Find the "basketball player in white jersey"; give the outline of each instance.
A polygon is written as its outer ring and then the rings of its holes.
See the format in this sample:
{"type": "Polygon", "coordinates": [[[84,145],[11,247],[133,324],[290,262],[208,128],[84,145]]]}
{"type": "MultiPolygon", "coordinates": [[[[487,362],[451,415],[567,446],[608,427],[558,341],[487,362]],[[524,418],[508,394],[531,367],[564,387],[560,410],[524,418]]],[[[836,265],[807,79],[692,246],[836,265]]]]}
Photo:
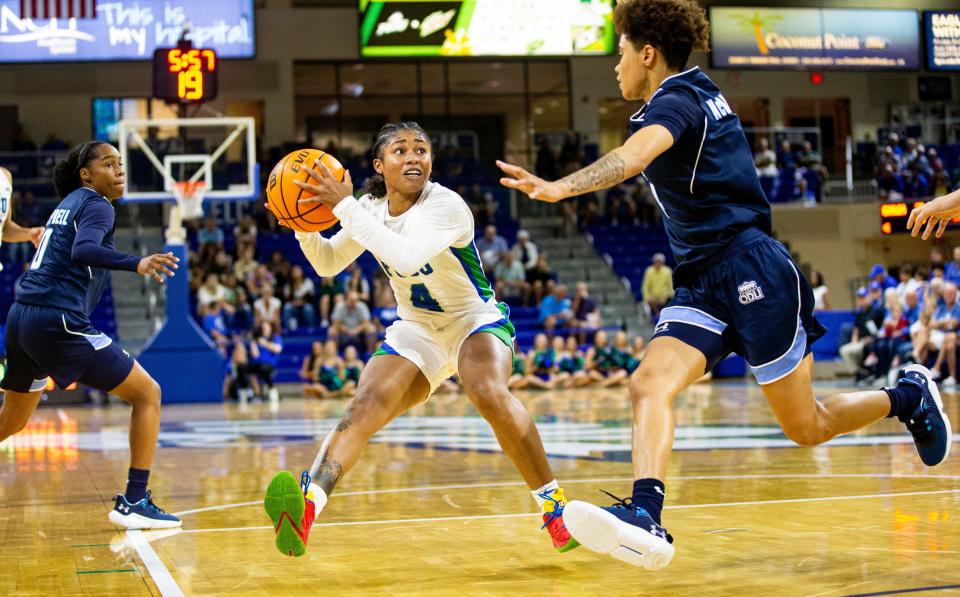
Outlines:
{"type": "Polygon", "coordinates": [[[399,319],[387,329],[385,341],[362,372],[356,396],[323,446],[312,471],[303,473],[300,483],[286,470],[275,476],[267,490],[264,506],[276,530],[276,547],[284,554],[295,556],[304,554],[310,528],[339,479],[357,462],[370,437],[392,420],[429,397],[445,379],[457,372],[470,401],[491,425],[502,448],[520,472],[542,510],[544,522],[556,549],[564,552],[576,546],[563,524],[562,513],[566,501],[549,465],[532,417],[506,387],[512,368],[513,329],[506,304],[498,303],[484,273],[474,241],[474,220],[468,207],[458,194],[429,180],[434,156],[427,133],[415,122],[384,125],[373,144],[373,165],[378,175],[367,180],[367,195],[355,200],[349,173],[338,183],[318,160],[310,184],[296,183],[315,196],[299,202],[331,206],[343,229],[328,240],[317,234],[297,234],[302,250],[320,276],[334,276],[368,250],[378,259],[397,298],[399,319]]]}
{"type": "Polygon", "coordinates": [[[2,233],[0,240],[4,242],[30,242],[36,247],[39,243],[44,231],[44,227],[24,228],[14,222],[10,217],[12,209],[12,196],[13,192],[12,175],[9,170],[0,166],[0,229],[2,233]]]}

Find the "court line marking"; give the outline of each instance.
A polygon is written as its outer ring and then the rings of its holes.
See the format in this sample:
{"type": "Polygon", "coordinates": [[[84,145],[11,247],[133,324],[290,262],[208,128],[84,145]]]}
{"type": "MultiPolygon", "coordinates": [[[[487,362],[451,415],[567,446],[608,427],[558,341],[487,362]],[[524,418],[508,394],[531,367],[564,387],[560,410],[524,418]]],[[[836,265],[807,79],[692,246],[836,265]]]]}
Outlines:
{"type": "MultiPolygon", "coordinates": [[[[869,473],[844,474],[840,473],[817,473],[815,474],[759,474],[737,475],[701,475],[668,477],[666,481],[715,480],[768,479],[845,478],[945,479],[950,480],[960,480],[960,475],[931,475],[884,473],[873,474],[869,473]]],[[[522,480],[513,482],[504,482],[446,485],[439,485],[340,492],[334,493],[330,498],[353,496],[461,489],[520,486],[527,486],[522,480]]],[[[262,504],[263,499],[257,500],[211,506],[175,512],[172,514],[179,517],[202,512],[216,511],[262,504]]],[[[563,485],[627,481],[632,481],[633,477],[604,477],[602,478],[574,479],[563,481],[563,485]]]]}
{"type": "Polygon", "coordinates": [[[157,587],[163,597],[185,597],[183,592],[173,578],[165,565],[147,541],[142,535],[142,530],[127,530],[126,534],[130,545],[134,548],[157,587]]]}
{"type": "Polygon", "coordinates": [[[877,592],[854,594],[848,595],[845,597],[872,597],[899,594],[936,591],[960,588],[960,584],[954,584],[952,585],[926,586],[896,590],[881,591],[877,592]]]}
{"type": "MultiPolygon", "coordinates": [[[[696,504],[667,506],[663,509],[673,510],[782,504],[814,502],[906,497],[923,495],[960,494],[960,489],[930,491],[821,497],[738,502],[728,502],[708,504],[696,504]]],[[[325,523],[315,523],[313,527],[360,526],[366,525],[401,524],[466,520],[497,519],[542,516],[542,513],[521,513],[417,518],[333,522],[325,523]]],[[[184,529],[181,533],[204,533],[261,530],[274,529],[270,524],[261,526],[206,529],[184,529]]]]}

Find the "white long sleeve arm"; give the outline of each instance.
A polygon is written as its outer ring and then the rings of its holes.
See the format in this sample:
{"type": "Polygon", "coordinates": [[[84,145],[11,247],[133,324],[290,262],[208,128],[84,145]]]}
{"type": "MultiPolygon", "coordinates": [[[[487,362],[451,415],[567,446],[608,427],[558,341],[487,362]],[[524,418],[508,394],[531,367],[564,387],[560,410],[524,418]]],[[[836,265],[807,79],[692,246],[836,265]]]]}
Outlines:
{"type": "Polygon", "coordinates": [[[296,237],[304,254],[318,275],[325,277],[333,276],[341,272],[364,252],[364,248],[354,240],[342,229],[330,239],[323,238],[319,233],[296,233],[296,237]]]}
{"type": "Polygon", "coordinates": [[[472,235],[472,222],[465,206],[445,197],[429,198],[402,234],[393,231],[362,207],[356,199],[349,197],[339,203],[333,210],[345,231],[358,243],[400,274],[405,276],[414,274],[438,254],[449,249],[459,239],[472,235]]]}

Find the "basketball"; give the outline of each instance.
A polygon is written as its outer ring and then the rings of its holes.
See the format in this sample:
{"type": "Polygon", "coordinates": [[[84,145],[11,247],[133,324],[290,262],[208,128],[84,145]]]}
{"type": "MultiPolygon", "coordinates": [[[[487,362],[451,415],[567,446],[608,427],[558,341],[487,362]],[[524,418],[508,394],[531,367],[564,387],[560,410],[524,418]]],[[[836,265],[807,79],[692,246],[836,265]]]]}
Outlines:
{"type": "Polygon", "coordinates": [[[326,152],[310,148],[305,148],[289,153],[275,165],[269,177],[267,187],[267,200],[271,210],[281,223],[299,232],[318,232],[328,229],[338,221],[331,208],[323,204],[307,205],[300,204],[299,200],[313,195],[294,184],[295,181],[310,182],[310,177],[304,166],[315,168],[314,160],[319,159],[339,182],[343,180],[345,170],[338,160],[326,152]]]}

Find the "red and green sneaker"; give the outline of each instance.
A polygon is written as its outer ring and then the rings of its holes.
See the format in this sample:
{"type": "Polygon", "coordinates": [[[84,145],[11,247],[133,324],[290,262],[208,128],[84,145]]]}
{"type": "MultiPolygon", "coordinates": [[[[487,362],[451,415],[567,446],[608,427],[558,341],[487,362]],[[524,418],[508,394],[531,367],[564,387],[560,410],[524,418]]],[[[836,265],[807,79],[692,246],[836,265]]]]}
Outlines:
{"type": "Polygon", "coordinates": [[[299,484],[291,472],[282,471],[273,478],[267,488],[264,500],[264,507],[273,524],[276,535],[275,543],[278,550],[285,555],[296,557],[304,555],[310,531],[316,516],[312,486],[309,474],[304,470],[299,484]]]}
{"type": "Polygon", "coordinates": [[[551,537],[555,549],[560,552],[567,552],[579,546],[578,542],[571,536],[563,521],[563,510],[567,503],[562,487],[548,494],[540,494],[546,500],[543,506],[544,513],[543,518],[544,523],[541,528],[546,528],[551,537]]]}

